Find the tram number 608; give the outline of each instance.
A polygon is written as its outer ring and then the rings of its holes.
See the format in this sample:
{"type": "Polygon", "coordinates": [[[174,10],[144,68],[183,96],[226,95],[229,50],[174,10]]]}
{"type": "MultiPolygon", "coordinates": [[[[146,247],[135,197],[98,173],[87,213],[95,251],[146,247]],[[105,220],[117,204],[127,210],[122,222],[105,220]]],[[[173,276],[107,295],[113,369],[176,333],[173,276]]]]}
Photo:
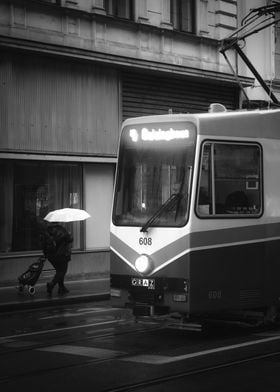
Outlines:
{"type": "Polygon", "coordinates": [[[147,245],[151,246],[152,244],[152,238],[150,237],[140,237],[139,240],[139,244],[142,245],[147,245]]]}
{"type": "Polygon", "coordinates": [[[222,297],[222,291],[220,290],[211,290],[213,291],[209,291],[208,294],[208,299],[213,300],[221,299],[222,297]]]}

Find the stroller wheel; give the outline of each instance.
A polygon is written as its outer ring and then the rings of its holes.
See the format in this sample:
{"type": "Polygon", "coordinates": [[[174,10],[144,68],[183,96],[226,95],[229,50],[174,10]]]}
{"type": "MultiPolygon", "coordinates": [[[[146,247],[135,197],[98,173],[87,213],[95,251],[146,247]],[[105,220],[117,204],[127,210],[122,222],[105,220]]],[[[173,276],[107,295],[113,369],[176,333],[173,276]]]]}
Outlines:
{"type": "Polygon", "coordinates": [[[35,287],[33,286],[29,286],[28,289],[28,291],[30,295],[34,295],[35,293],[35,287]]]}

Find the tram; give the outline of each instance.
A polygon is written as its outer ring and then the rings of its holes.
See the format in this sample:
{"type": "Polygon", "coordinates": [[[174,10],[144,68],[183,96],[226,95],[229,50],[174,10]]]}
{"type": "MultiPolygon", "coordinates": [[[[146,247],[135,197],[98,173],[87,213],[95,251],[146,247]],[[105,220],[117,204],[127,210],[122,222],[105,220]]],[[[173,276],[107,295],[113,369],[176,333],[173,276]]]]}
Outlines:
{"type": "Polygon", "coordinates": [[[178,313],[187,318],[245,312],[271,311],[278,308],[280,296],[280,109],[245,111],[224,111],[193,114],[171,114],[140,117],[126,120],[123,124],[121,133],[111,221],[111,295],[124,305],[133,307],[135,314],[149,315],[178,313]]]}

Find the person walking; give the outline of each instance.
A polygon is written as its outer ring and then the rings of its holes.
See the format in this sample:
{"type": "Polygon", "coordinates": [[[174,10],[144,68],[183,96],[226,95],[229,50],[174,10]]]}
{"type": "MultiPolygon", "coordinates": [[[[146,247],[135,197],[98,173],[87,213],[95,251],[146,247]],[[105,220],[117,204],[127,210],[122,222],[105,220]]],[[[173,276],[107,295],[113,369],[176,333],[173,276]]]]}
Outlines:
{"type": "Polygon", "coordinates": [[[56,272],[51,282],[47,282],[47,293],[51,295],[54,288],[58,283],[58,294],[62,295],[68,293],[69,291],[65,286],[64,281],[66,273],[68,268],[68,264],[71,259],[71,255],[73,238],[71,234],[67,231],[65,227],[60,224],[56,223],[52,223],[47,226],[44,237],[43,244],[43,252],[46,258],[48,259],[55,269],[56,272]]]}

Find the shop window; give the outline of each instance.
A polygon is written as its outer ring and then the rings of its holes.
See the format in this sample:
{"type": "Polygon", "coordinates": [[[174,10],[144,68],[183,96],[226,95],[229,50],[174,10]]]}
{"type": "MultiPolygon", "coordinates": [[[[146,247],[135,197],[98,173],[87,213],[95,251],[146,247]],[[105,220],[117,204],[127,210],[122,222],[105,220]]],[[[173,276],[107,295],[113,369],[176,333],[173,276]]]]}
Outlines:
{"type": "Polygon", "coordinates": [[[200,169],[199,188],[197,203],[197,212],[200,217],[219,216],[242,217],[259,216],[262,211],[261,184],[261,151],[260,146],[253,144],[212,143],[208,142],[203,145],[200,169]]]}
{"type": "MultiPolygon", "coordinates": [[[[82,174],[82,169],[81,165],[75,164],[53,163],[22,161],[16,161],[0,160],[0,187],[2,191],[0,203],[0,252],[29,251],[41,249],[40,240],[40,227],[44,221],[43,219],[48,212],[52,210],[67,207],[78,208],[82,208],[82,188],[81,184],[82,174]]],[[[81,222],[66,223],[66,228],[72,232],[74,238],[73,249],[79,249],[81,245],[80,230],[81,222]]]]}
{"type": "Polygon", "coordinates": [[[171,20],[174,29],[180,31],[193,33],[194,31],[194,22],[195,10],[194,12],[195,5],[195,1],[193,0],[171,0],[171,20]]]}
{"type": "Polygon", "coordinates": [[[128,19],[133,19],[133,1],[131,0],[105,0],[104,5],[106,11],[108,15],[114,16],[119,18],[128,19]]]}

